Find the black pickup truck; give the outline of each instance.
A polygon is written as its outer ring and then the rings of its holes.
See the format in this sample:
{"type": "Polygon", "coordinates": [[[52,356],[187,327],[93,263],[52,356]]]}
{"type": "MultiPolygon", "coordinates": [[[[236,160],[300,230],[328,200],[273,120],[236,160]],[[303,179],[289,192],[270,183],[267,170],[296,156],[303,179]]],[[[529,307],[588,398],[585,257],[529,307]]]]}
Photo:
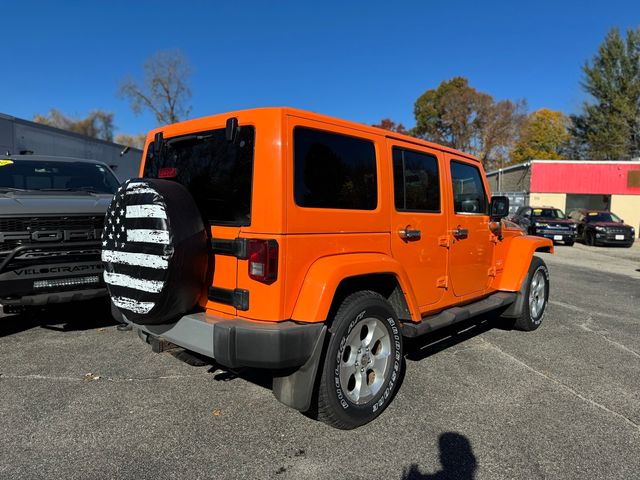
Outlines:
{"type": "Polygon", "coordinates": [[[0,157],[0,304],[6,313],[13,313],[25,307],[96,298],[107,294],[102,276],[103,268],[100,258],[101,240],[105,212],[120,183],[107,165],[99,162],[74,158],[25,155],[0,157]]]}

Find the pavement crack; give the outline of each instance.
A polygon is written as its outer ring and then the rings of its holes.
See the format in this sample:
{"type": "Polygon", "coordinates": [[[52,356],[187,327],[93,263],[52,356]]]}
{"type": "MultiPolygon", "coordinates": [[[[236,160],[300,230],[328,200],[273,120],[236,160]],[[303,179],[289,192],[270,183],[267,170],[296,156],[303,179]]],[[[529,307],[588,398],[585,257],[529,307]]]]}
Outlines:
{"type": "MultiPolygon", "coordinates": [[[[610,337],[605,334],[593,329],[589,324],[593,322],[593,313],[581,308],[558,301],[552,301],[551,303],[570,310],[582,313],[586,316],[587,321],[577,325],[583,330],[592,333],[602,338],[613,345],[634,356],[640,359],[640,353],[637,352],[621,343],[611,339],[610,337]]],[[[618,319],[618,316],[598,312],[597,315],[600,316],[618,319]]]]}
{"type": "Polygon", "coordinates": [[[142,382],[147,381],[180,379],[206,377],[212,375],[208,373],[193,375],[174,375],[151,377],[125,377],[121,378],[107,377],[101,377],[98,379],[88,379],[85,377],[57,376],[39,375],[35,374],[27,375],[15,375],[0,373],[0,380],[5,379],[32,380],[45,380],[56,381],[79,382],[101,382],[99,381],[120,383],[121,382],[142,382]]]}
{"type": "MultiPolygon", "coordinates": [[[[586,315],[591,316],[595,313],[594,312],[583,308],[556,300],[551,300],[553,301],[549,301],[550,304],[559,306],[566,309],[586,315]]],[[[616,315],[603,312],[596,312],[598,316],[614,319],[619,319],[621,315],[616,315]]]]}
{"type": "Polygon", "coordinates": [[[611,409],[600,403],[583,395],[576,390],[550,375],[544,373],[527,364],[516,357],[506,352],[494,344],[483,338],[479,337],[480,340],[486,343],[493,349],[530,371],[554,383],[564,390],[583,401],[597,408],[621,419],[636,430],[640,432],[640,425],[624,415],[611,409]]]}

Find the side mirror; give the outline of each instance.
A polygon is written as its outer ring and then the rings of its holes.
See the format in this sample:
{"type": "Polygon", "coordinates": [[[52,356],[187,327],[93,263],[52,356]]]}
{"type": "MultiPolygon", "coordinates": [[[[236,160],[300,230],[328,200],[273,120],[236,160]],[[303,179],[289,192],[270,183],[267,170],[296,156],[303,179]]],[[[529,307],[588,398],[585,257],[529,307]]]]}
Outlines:
{"type": "Polygon", "coordinates": [[[490,213],[490,217],[492,221],[498,221],[505,217],[509,214],[509,201],[508,197],[504,196],[495,196],[491,198],[490,213]]]}

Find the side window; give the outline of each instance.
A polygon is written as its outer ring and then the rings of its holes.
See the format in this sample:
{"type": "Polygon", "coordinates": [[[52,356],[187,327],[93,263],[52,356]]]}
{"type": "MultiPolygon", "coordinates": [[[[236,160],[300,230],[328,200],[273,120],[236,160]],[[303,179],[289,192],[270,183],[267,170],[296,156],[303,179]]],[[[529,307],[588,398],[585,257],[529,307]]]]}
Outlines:
{"type": "Polygon", "coordinates": [[[440,212],[440,192],[438,163],[435,156],[405,149],[393,147],[392,152],[393,166],[395,209],[401,211],[440,212]]]}
{"type": "Polygon", "coordinates": [[[455,213],[488,214],[488,204],[480,172],[478,168],[468,164],[456,161],[451,161],[451,174],[453,186],[454,206],[455,213]]]}
{"type": "Polygon", "coordinates": [[[377,206],[377,181],[375,147],[372,141],[303,127],[295,127],[294,132],[294,196],[296,204],[302,207],[341,209],[374,210],[377,206]]]}

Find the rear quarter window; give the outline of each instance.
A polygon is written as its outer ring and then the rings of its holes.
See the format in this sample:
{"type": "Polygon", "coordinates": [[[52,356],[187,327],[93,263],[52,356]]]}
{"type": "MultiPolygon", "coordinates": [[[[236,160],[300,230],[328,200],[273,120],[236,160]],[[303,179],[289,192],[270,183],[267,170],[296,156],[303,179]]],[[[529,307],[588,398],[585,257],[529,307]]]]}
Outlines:
{"type": "Polygon", "coordinates": [[[377,181],[375,148],[372,141],[331,132],[296,126],[294,130],[294,193],[295,203],[299,206],[309,208],[372,210],[377,208],[377,181]]]}

